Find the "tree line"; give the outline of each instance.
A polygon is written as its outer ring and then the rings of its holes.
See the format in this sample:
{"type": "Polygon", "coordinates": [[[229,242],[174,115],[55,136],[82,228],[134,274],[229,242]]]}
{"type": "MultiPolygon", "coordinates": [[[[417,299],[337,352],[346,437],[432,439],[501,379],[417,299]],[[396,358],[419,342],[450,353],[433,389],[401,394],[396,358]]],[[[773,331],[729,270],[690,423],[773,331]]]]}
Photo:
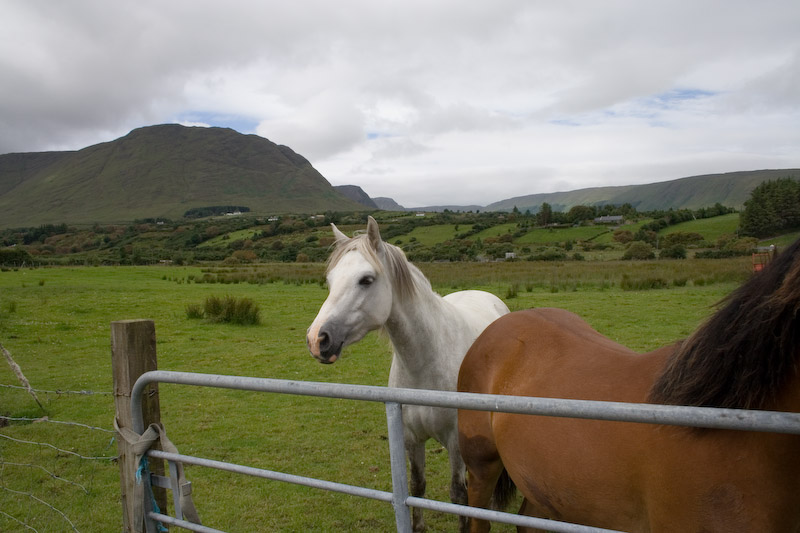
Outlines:
{"type": "Polygon", "coordinates": [[[767,237],[787,232],[800,227],[800,182],[792,177],[788,177],[764,182],[752,191],[750,199],[745,202],[744,209],[740,215],[740,230],[742,234],[759,238],[767,237]]]}

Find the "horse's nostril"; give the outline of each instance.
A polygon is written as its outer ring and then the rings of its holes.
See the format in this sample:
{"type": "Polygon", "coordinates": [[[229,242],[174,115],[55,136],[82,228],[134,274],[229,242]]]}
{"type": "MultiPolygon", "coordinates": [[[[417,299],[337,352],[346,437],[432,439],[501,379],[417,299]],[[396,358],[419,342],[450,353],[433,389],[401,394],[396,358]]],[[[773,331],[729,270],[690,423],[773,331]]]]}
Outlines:
{"type": "Polygon", "coordinates": [[[318,338],[320,350],[324,352],[328,348],[330,347],[330,336],[325,332],[319,332],[318,338]]]}

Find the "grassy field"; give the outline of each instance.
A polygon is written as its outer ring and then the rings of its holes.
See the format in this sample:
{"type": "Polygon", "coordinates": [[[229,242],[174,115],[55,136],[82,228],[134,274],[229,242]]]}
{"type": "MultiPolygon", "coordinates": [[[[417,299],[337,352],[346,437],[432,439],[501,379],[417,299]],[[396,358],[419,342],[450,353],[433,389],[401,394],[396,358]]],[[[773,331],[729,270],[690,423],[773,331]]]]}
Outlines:
{"type": "MultiPolygon", "coordinates": [[[[12,354],[33,386],[41,391],[91,391],[95,394],[39,393],[51,422],[30,422],[44,415],[24,390],[0,386],[0,414],[17,419],[0,430],[0,531],[119,531],[121,524],[118,469],[113,460],[117,445],[111,441],[113,410],[110,361],[110,321],[146,317],[156,321],[160,369],[376,385],[386,385],[390,360],[389,342],[374,333],[350,348],[336,365],[320,365],[306,353],[304,334],[328,292],[321,282],[323,265],[264,265],[240,271],[191,267],[111,267],[59,268],[0,272],[0,341],[12,354]],[[249,297],[261,307],[261,326],[235,326],[188,319],[185,311],[187,304],[200,304],[208,295],[249,297]],[[78,422],[98,429],[58,424],[53,421],[78,422]],[[241,275],[239,282],[220,283],[228,276],[241,275]],[[196,283],[207,274],[218,283],[196,283]]],[[[167,385],[161,385],[162,419],[172,440],[183,453],[390,491],[385,415],[381,405],[167,385]]],[[[512,309],[551,305],[576,311],[603,334],[643,352],[687,335],[711,312],[714,305],[748,275],[749,260],[585,263],[426,264],[421,266],[441,294],[464,288],[484,288],[503,298],[512,309]]],[[[206,525],[234,532],[265,531],[393,531],[392,508],[387,504],[188,466],[197,507],[206,525]]],[[[432,441],[428,447],[428,495],[446,502],[448,475],[446,454],[432,441]]],[[[454,531],[456,518],[428,512],[429,531],[454,531]]],[[[0,385],[18,385],[8,366],[0,363],[0,385]]]]}
{"type": "Polygon", "coordinates": [[[438,243],[453,239],[458,235],[466,232],[471,229],[471,225],[465,224],[460,225],[450,224],[441,224],[443,225],[425,226],[421,226],[416,228],[410,232],[395,239],[390,239],[394,243],[400,241],[401,243],[418,242],[426,246],[431,246],[438,243]]]}
{"type": "Polygon", "coordinates": [[[724,235],[736,234],[739,224],[739,213],[732,213],[730,214],[704,219],[694,220],[680,223],[664,229],[661,233],[663,235],[679,232],[696,233],[700,233],[705,240],[712,243],[724,235]]]}

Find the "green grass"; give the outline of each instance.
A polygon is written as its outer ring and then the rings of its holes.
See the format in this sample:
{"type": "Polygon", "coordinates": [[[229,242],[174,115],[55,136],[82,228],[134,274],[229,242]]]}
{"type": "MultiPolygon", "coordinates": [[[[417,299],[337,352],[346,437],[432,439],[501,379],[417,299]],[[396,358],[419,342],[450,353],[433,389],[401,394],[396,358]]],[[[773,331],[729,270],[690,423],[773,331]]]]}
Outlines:
{"type": "Polygon", "coordinates": [[[435,244],[454,239],[457,235],[465,233],[471,229],[471,225],[466,225],[442,224],[444,225],[422,226],[416,228],[407,234],[399,236],[390,240],[393,244],[400,240],[404,244],[411,242],[418,242],[426,246],[431,246],[435,244]]]}
{"type": "Polygon", "coordinates": [[[706,219],[701,219],[684,222],[666,228],[659,233],[665,235],[678,232],[695,233],[699,233],[708,242],[715,243],[719,237],[726,235],[735,234],[739,225],[739,213],[733,213],[706,219]]]}
{"type": "Polygon", "coordinates": [[[198,245],[198,248],[221,246],[227,246],[228,243],[240,240],[250,239],[262,231],[262,228],[254,227],[227,233],[222,235],[219,235],[213,238],[203,242],[198,245]]]}
{"type": "MultiPolygon", "coordinates": [[[[306,351],[304,335],[328,292],[321,284],[304,282],[290,276],[291,265],[262,265],[277,275],[275,283],[229,283],[222,292],[235,298],[250,298],[261,308],[261,326],[217,324],[186,318],[186,306],[221,292],[218,283],[194,283],[204,272],[192,267],[57,268],[0,272],[0,342],[11,352],[35,389],[111,392],[110,321],[145,317],[155,320],[160,369],[373,385],[386,385],[390,361],[389,341],[373,333],[349,349],[335,365],[319,365],[306,351]]],[[[385,490],[391,487],[383,405],[170,385],[160,386],[161,417],[171,439],[183,453],[385,490]]],[[[650,350],[690,333],[747,272],[747,264],[738,260],[716,261],[668,261],[643,264],[538,264],[531,263],[422,265],[441,294],[463,288],[485,288],[504,298],[512,309],[551,305],[575,311],[602,333],[639,351],[650,350]],[[668,289],[626,292],[620,287],[623,274],[632,279],[660,277],[668,281],[668,289]],[[682,287],[671,283],[676,278],[689,279],[682,287]]],[[[188,466],[195,502],[206,525],[230,531],[391,531],[395,520],[388,504],[188,466]]],[[[121,524],[118,469],[110,460],[87,461],[48,448],[0,439],[0,509],[42,532],[71,530],[62,516],[29,497],[6,489],[32,494],[64,512],[80,531],[119,531],[121,524]],[[84,485],[89,494],[38,469],[9,463],[40,465],[61,477],[84,485]]],[[[50,443],[87,456],[114,456],[117,449],[106,432],[49,423],[13,422],[0,433],[21,440],[50,443]]],[[[79,395],[39,393],[51,420],[72,421],[107,429],[112,427],[113,399],[109,394],[79,395]]],[[[448,466],[440,445],[428,443],[428,496],[447,502],[448,466]]],[[[43,414],[24,391],[0,387],[0,415],[37,419],[43,414]]],[[[455,530],[455,517],[427,512],[430,532],[455,530]]],[[[18,384],[7,365],[0,364],[0,384],[18,384]]],[[[0,531],[25,530],[0,513],[0,531]]]]}
{"type": "Polygon", "coordinates": [[[505,224],[499,224],[486,229],[472,236],[473,239],[485,239],[491,237],[496,237],[508,234],[512,234],[517,231],[517,223],[507,223],[505,224]]]}
{"type": "Polygon", "coordinates": [[[545,229],[539,228],[531,230],[514,241],[519,244],[546,244],[555,242],[578,241],[583,241],[592,240],[610,231],[608,227],[600,226],[582,226],[560,229],[545,229]]]}

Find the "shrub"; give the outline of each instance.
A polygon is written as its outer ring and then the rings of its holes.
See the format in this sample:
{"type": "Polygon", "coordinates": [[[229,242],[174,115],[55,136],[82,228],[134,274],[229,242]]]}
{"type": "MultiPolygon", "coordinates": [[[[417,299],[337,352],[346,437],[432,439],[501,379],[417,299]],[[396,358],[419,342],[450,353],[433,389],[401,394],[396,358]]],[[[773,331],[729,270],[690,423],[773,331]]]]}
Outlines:
{"type": "Polygon", "coordinates": [[[514,282],[507,290],[505,295],[505,299],[509,299],[516,298],[518,295],[519,289],[519,285],[515,283],[514,282]]]}
{"type": "Polygon", "coordinates": [[[684,245],[697,244],[703,242],[703,238],[700,234],[692,232],[674,232],[664,236],[663,241],[663,246],[666,248],[672,247],[676,245],[684,245]]]}
{"type": "Polygon", "coordinates": [[[661,289],[669,287],[669,283],[662,278],[654,278],[632,279],[627,275],[623,275],[620,285],[623,291],[661,289]]]}
{"type": "Polygon", "coordinates": [[[203,318],[204,315],[202,306],[198,304],[188,304],[185,309],[186,311],[187,318],[192,319],[198,319],[203,318]]]}
{"type": "Polygon", "coordinates": [[[0,265],[16,266],[32,262],[32,256],[26,251],[20,248],[10,248],[6,249],[0,249],[0,265]]]}
{"type": "Polygon", "coordinates": [[[659,255],[659,259],[686,259],[687,255],[687,251],[685,246],[681,244],[676,244],[663,249],[662,249],[659,255]]]}
{"type": "Polygon", "coordinates": [[[527,259],[529,261],[562,261],[567,259],[567,255],[565,252],[558,250],[545,250],[544,252],[537,254],[530,255],[527,259]]]}
{"type": "Polygon", "coordinates": [[[625,244],[629,243],[629,242],[633,241],[634,236],[632,232],[628,230],[623,230],[619,229],[613,232],[613,240],[620,243],[625,244]]]}
{"type": "Polygon", "coordinates": [[[746,254],[729,249],[723,250],[705,250],[697,252],[694,257],[698,259],[723,259],[747,254],[746,254]]]}
{"type": "Polygon", "coordinates": [[[625,260],[646,260],[655,258],[655,254],[651,245],[642,241],[633,241],[628,246],[622,257],[625,260]]]}
{"type": "Polygon", "coordinates": [[[248,298],[238,298],[231,296],[220,297],[214,296],[210,296],[206,298],[202,307],[197,304],[190,304],[186,306],[186,313],[188,318],[193,319],[201,318],[205,317],[208,321],[219,323],[229,323],[243,325],[256,325],[260,323],[260,310],[257,304],[252,300],[248,298]]]}

